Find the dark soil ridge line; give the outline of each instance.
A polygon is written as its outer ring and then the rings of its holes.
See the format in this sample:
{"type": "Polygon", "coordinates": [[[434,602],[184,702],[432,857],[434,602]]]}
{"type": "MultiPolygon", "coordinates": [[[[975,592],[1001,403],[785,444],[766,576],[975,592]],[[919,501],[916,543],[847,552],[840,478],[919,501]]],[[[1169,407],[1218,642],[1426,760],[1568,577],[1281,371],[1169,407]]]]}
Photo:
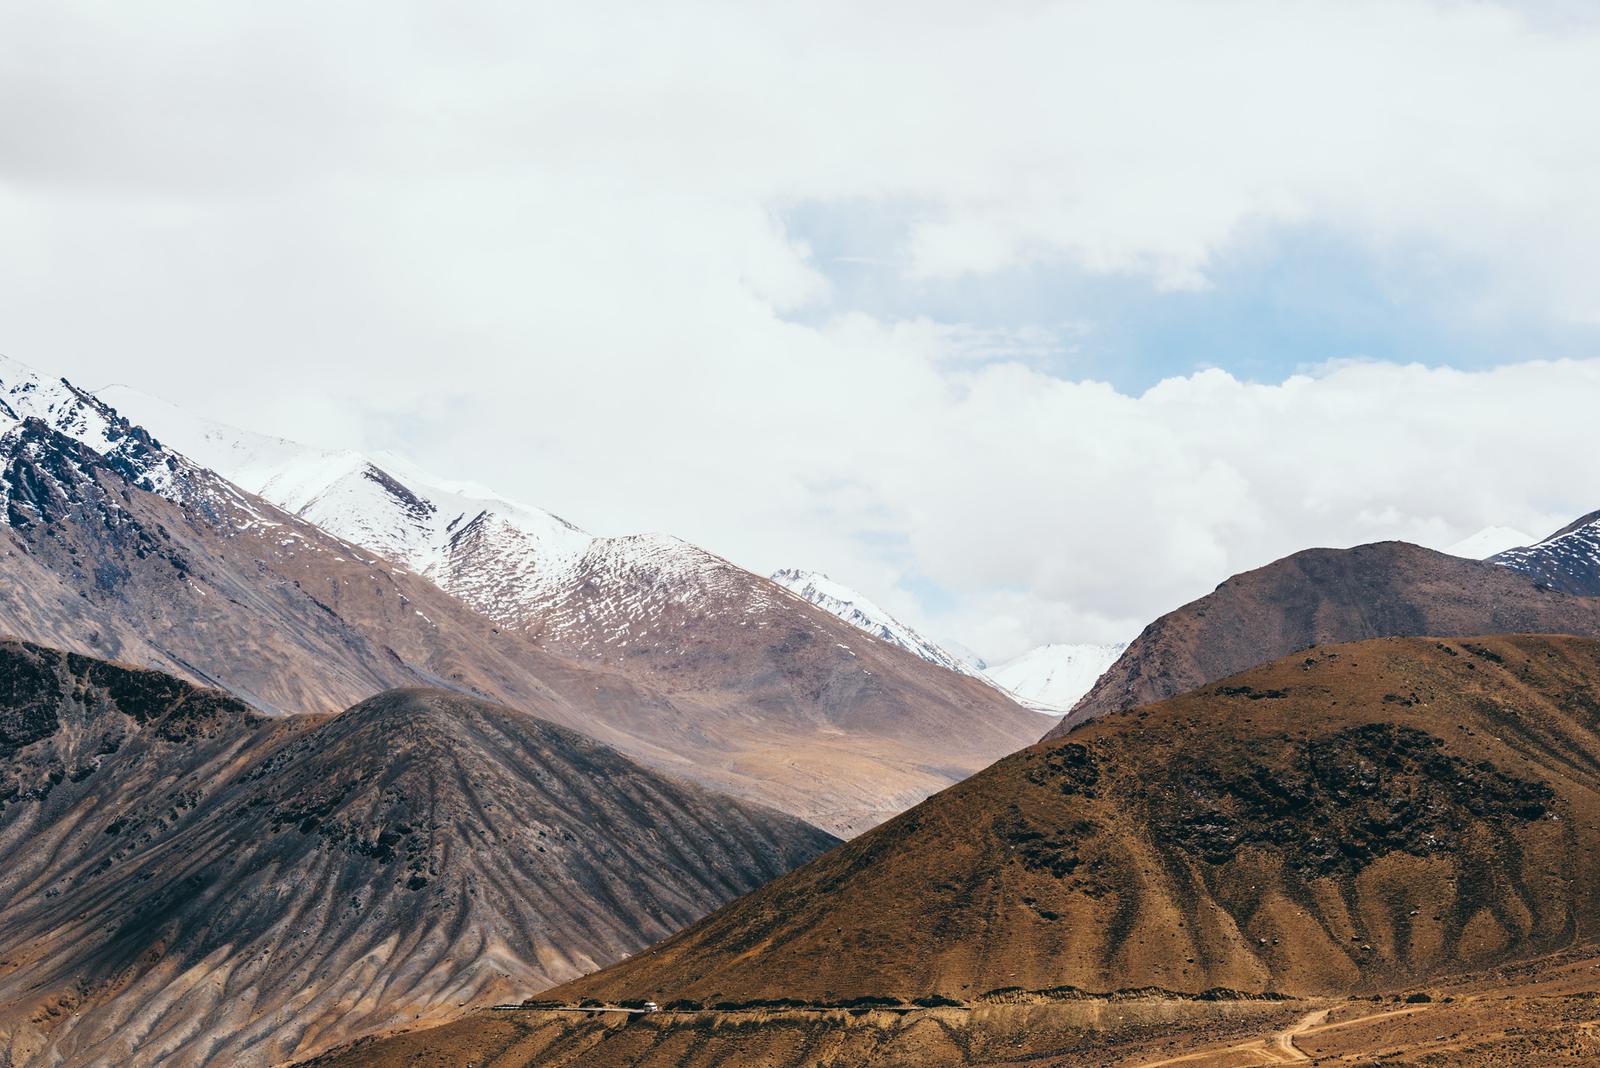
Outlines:
{"type": "MultiPolygon", "coordinates": [[[[1307,999],[1274,991],[1255,992],[1219,987],[1197,992],[1184,992],[1156,986],[1133,987],[1101,992],[1089,991],[1071,986],[1030,989],[1002,986],[966,1001],[935,994],[909,1000],[878,997],[866,997],[828,1001],[811,1001],[795,998],[774,998],[704,1003],[687,999],[671,1000],[649,1014],[696,1015],[718,1013],[788,1011],[850,1011],[865,1010],[914,1011],[944,1009],[970,1010],[998,1004],[1038,1004],[1100,1001],[1109,1002],[1158,1000],[1192,1002],[1293,1002],[1307,999]]],[[[615,1003],[580,1003],[534,1000],[515,1006],[495,1006],[498,1011],[621,1012],[642,1012],[645,1003],[631,999],[615,1003]]]]}

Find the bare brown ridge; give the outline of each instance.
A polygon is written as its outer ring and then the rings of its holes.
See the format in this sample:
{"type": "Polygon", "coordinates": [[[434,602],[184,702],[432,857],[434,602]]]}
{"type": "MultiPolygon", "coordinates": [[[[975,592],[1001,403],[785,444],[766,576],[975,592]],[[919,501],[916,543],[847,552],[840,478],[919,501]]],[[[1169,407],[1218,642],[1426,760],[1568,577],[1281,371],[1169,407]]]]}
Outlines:
{"type": "Polygon", "coordinates": [[[1383,542],[1346,549],[1310,549],[1227,579],[1213,592],[1164,615],[1149,625],[1047,737],[1059,737],[1086,720],[1176,695],[1314,644],[1397,636],[1503,633],[1563,633],[1600,636],[1600,598],[1569,596],[1543,585],[1534,577],[1496,564],[1459,558],[1403,542],[1383,542]]]}
{"type": "Polygon", "coordinates": [[[727,1002],[789,998],[820,1004],[864,997],[970,999],[1004,987],[1110,992],[1149,987],[1196,994],[1213,988],[1294,994],[1359,992],[1545,952],[1593,937],[1600,922],[1600,642],[1570,637],[1521,636],[1464,640],[1391,639],[1316,648],[1170,700],[1088,724],[1071,736],[1022,751],[639,955],[559,990],[557,996],[727,1002]]]}

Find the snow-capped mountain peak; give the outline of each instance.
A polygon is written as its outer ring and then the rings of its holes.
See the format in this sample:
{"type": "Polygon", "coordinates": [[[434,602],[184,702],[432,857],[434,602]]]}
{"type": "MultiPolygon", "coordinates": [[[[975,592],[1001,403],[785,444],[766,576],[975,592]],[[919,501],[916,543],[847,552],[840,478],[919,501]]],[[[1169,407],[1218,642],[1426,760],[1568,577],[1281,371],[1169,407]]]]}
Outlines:
{"type": "Polygon", "coordinates": [[[1468,559],[1486,559],[1515,548],[1528,545],[1535,540],[1532,536],[1514,528],[1502,526],[1489,526],[1443,549],[1447,554],[1468,559]]]}
{"type": "Polygon", "coordinates": [[[474,603],[530,594],[529,581],[554,579],[554,574],[580,557],[594,540],[593,536],[552,513],[435,477],[395,455],[319,449],[197,417],[165,401],[120,385],[100,391],[121,409],[163,430],[185,453],[243,487],[344,540],[367,549],[434,581],[474,603]],[[490,553],[518,561],[519,575],[486,576],[469,556],[490,553]],[[500,588],[509,576],[518,579],[519,588],[511,592],[500,588]]]}
{"type": "Polygon", "coordinates": [[[1046,644],[987,670],[986,677],[1026,706],[1053,715],[1065,714],[1090,690],[1098,679],[1117,659],[1127,647],[1126,642],[1106,644],[1046,644]]]}
{"type": "Polygon", "coordinates": [[[11,435],[32,419],[94,451],[141,488],[176,499],[183,497],[183,485],[193,470],[179,457],[168,453],[161,444],[101,400],[64,379],[52,379],[15,360],[0,355],[0,433],[11,435]]]}
{"type": "Polygon", "coordinates": [[[858,592],[818,572],[795,569],[781,569],[770,576],[773,582],[867,633],[904,649],[934,664],[965,674],[976,674],[966,660],[951,653],[905,624],[858,592]]]}
{"type": "Polygon", "coordinates": [[[160,427],[188,454],[240,486],[332,534],[426,578],[504,626],[534,627],[547,636],[564,633],[580,624],[563,607],[577,585],[587,585],[582,615],[588,623],[614,609],[620,620],[636,617],[646,607],[672,603],[682,607],[716,589],[719,574],[736,572],[732,565],[677,538],[654,533],[601,539],[548,511],[500,496],[474,483],[445,480],[394,454],[323,450],[201,418],[158,398],[119,386],[100,391],[138,418],[160,427]]]}

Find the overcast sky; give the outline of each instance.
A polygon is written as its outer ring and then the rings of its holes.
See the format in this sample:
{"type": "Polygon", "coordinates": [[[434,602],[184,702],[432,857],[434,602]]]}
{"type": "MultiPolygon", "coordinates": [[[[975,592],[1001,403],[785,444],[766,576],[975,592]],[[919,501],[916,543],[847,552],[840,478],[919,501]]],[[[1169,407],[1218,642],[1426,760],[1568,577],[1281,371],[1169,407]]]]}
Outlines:
{"type": "Polygon", "coordinates": [[[1307,0],[1069,3],[611,4],[17,3],[0,6],[0,352],[91,387],[121,381],[229,422],[326,446],[393,449],[446,476],[479,481],[605,534],[666,529],[762,571],[789,565],[825,570],[939,636],[1000,658],[1042,641],[1116,640],[1237,571],[1303,547],[1399,537],[1441,547],[1491,524],[1542,534],[1600,503],[1600,31],[1581,4],[1307,0]]]}

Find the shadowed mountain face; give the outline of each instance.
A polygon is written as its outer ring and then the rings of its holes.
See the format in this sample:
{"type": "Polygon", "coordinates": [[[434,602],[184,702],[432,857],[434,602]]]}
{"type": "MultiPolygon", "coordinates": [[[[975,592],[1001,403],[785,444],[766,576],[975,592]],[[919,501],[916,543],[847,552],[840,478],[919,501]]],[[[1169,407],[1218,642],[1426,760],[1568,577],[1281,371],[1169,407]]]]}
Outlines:
{"type": "Polygon", "coordinates": [[[1224,581],[1214,592],[1169,613],[1149,625],[1048,737],[1060,737],[1087,720],[1175,695],[1314,644],[1391,636],[1536,632],[1600,636],[1600,599],[1571,597],[1538,585],[1532,578],[1496,564],[1458,558],[1402,542],[1384,542],[1342,550],[1310,549],[1224,581]]]}
{"type": "Polygon", "coordinates": [[[1389,639],[1309,650],[1175,699],[1087,724],[1069,738],[1026,749],[711,916],[645,953],[551,993],[553,997],[738,1002],[788,998],[834,1004],[861,997],[974,999],[1000,988],[1109,992],[1148,987],[1194,993],[1215,989],[1337,995],[1386,988],[1550,951],[1595,937],[1600,925],[1600,643],[1565,636],[1459,640],[1389,639]]]}
{"type": "MultiPolygon", "coordinates": [[[[650,765],[785,811],[846,835],[871,826],[1038,736],[1038,717],[989,688],[861,634],[839,619],[702,550],[669,538],[598,539],[552,581],[525,541],[479,537],[483,524],[468,523],[440,580],[459,582],[471,605],[410,570],[249,494],[171,449],[93,396],[0,361],[0,634],[153,667],[229,691],[265,713],[330,713],[383,689],[422,685],[452,689],[505,703],[580,730],[650,765]],[[519,607],[502,618],[482,614],[508,605],[490,594],[505,595],[519,607]],[[472,582],[456,573],[471,562],[472,582]]],[[[352,481],[402,509],[421,507],[403,485],[367,465],[352,481]]]]}
{"type": "Polygon", "coordinates": [[[330,718],[263,718],[231,698],[160,675],[8,642],[0,655],[0,1063],[11,1065],[276,1064],[370,1031],[448,1018],[464,1006],[524,996],[630,953],[821,852],[835,840],[790,817],[658,776],[576,732],[470,698],[434,690],[393,690],[330,718]]]}
{"type": "Polygon", "coordinates": [[[1600,512],[1594,512],[1580,518],[1536,544],[1507,550],[1489,558],[1493,562],[1528,575],[1541,584],[1562,592],[1580,596],[1600,596],[1600,512]]]}

